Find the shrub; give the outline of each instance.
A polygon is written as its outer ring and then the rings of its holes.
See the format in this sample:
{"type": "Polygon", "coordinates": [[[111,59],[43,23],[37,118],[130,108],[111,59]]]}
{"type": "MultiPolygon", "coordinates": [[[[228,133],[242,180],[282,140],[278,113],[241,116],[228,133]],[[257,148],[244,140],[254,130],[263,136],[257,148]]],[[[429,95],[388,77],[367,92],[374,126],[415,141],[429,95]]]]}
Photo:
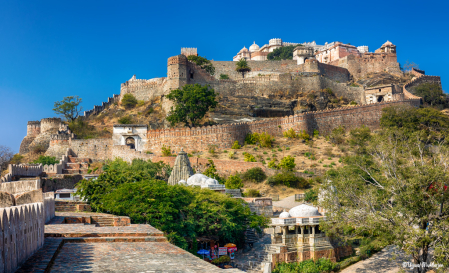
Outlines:
{"type": "Polygon", "coordinates": [[[310,189],[306,191],[304,195],[304,200],[307,202],[312,202],[317,201],[318,197],[318,191],[314,189],[310,189]]]}
{"type": "Polygon", "coordinates": [[[166,147],[164,144],[161,149],[162,151],[162,155],[165,156],[173,156],[173,155],[171,151],[171,146],[166,147]]]}
{"type": "Polygon", "coordinates": [[[341,144],[345,142],[345,130],[344,126],[339,125],[341,126],[338,127],[333,129],[330,135],[330,141],[335,144],[341,144]]]}
{"type": "Polygon", "coordinates": [[[318,137],[319,135],[319,131],[315,129],[314,129],[313,133],[313,137],[318,137]]]}
{"type": "Polygon", "coordinates": [[[22,161],[24,157],[24,156],[21,155],[17,153],[18,154],[14,154],[14,155],[10,161],[9,164],[18,164],[22,163],[22,161]]]}
{"type": "Polygon", "coordinates": [[[209,159],[208,162],[208,168],[205,170],[204,170],[203,174],[208,177],[213,178],[214,178],[221,184],[225,183],[225,179],[223,178],[219,175],[215,165],[213,161],[209,159]]]}
{"type": "Polygon", "coordinates": [[[334,150],[330,147],[326,147],[324,152],[324,156],[325,155],[330,157],[331,156],[333,156],[332,150],[334,150]]]}
{"type": "Polygon", "coordinates": [[[350,105],[357,105],[357,102],[353,101],[352,102],[351,100],[350,105]]]}
{"type": "Polygon", "coordinates": [[[260,147],[265,147],[270,148],[272,145],[273,140],[272,136],[265,132],[261,133],[257,133],[247,134],[247,136],[245,138],[245,142],[248,144],[255,144],[259,143],[260,147]]]}
{"type": "Polygon", "coordinates": [[[286,147],[285,150],[290,150],[290,147],[286,147]]]}
{"type": "Polygon", "coordinates": [[[131,108],[135,107],[138,102],[134,95],[128,93],[124,95],[121,101],[122,106],[128,109],[131,108]]]}
{"type": "Polygon", "coordinates": [[[256,160],[254,156],[248,153],[245,153],[244,156],[244,161],[247,162],[256,162],[256,160]]]}
{"type": "Polygon", "coordinates": [[[119,120],[118,118],[118,123],[121,124],[133,124],[133,119],[129,116],[125,116],[121,117],[119,120]]]}
{"type": "Polygon", "coordinates": [[[145,105],[145,101],[143,100],[138,100],[137,106],[141,107],[141,106],[145,105]]]}
{"type": "Polygon", "coordinates": [[[51,165],[59,163],[59,161],[55,159],[57,158],[55,157],[40,155],[37,160],[30,162],[34,164],[51,165]]]}
{"type": "Polygon", "coordinates": [[[208,152],[213,155],[216,153],[217,145],[208,145],[208,152]]]}
{"type": "Polygon", "coordinates": [[[334,94],[331,88],[328,88],[324,89],[328,94],[332,96],[333,94],[334,96],[334,94]]]}
{"type": "Polygon", "coordinates": [[[310,139],[310,135],[304,130],[302,131],[298,134],[298,138],[305,140],[305,141],[309,141],[310,139]]]}
{"type": "Polygon", "coordinates": [[[152,108],[148,108],[150,109],[146,110],[145,115],[147,115],[147,116],[153,113],[154,112],[154,108],[150,107],[152,108]]]}
{"type": "Polygon", "coordinates": [[[230,151],[228,154],[228,156],[230,159],[234,159],[235,157],[235,152],[234,151],[230,151]]]}
{"type": "Polygon", "coordinates": [[[355,83],[353,83],[349,86],[354,87],[359,87],[359,85],[355,83]]]}
{"type": "Polygon", "coordinates": [[[294,130],[292,129],[294,128],[290,128],[289,130],[283,132],[283,136],[289,138],[297,138],[298,136],[294,130]]]}
{"type": "MultiPolygon", "coordinates": [[[[277,165],[276,163],[276,159],[272,159],[272,160],[268,162],[268,167],[274,169],[279,169],[278,163],[277,165]]],[[[267,160],[269,160],[268,157],[267,160]]]]}
{"type": "Polygon", "coordinates": [[[247,189],[244,193],[244,197],[261,197],[261,195],[259,191],[255,189],[247,189]]]}
{"type": "Polygon", "coordinates": [[[253,181],[257,183],[259,183],[266,179],[266,177],[267,177],[265,173],[260,167],[255,167],[257,168],[252,168],[247,170],[247,171],[242,174],[242,179],[246,181],[253,181]]]}
{"type": "Polygon", "coordinates": [[[229,79],[229,76],[226,74],[220,74],[220,79],[229,79]]]}
{"type": "Polygon", "coordinates": [[[264,154],[268,154],[265,150],[263,153],[264,154]]]}
{"type": "Polygon", "coordinates": [[[279,185],[284,185],[288,187],[295,188],[307,188],[309,185],[309,181],[304,178],[296,176],[293,172],[285,171],[280,173],[279,173],[268,178],[267,182],[270,186],[279,185]]]}
{"type": "Polygon", "coordinates": [[[39,144],[37,145],[36,145],[31,148],[31,152],[35,154],[40,154],[45,153],[47,149],[46,148],[44,145],[40,144],[39,144]]]}
{"type": "Polygon", "coordinates": [[[280,149],[279,147],[277,151],[282,151],[281,147],[280,149]]]}
{"type": "Polygon", "coordinates": [[[229,189],[239,189],[243,187],[244,185],[242,182],[242,180],[238,174],[234,175],[229,176],[225,183],[226,188],[229,189]]]}
{"type": "Polygon", "coordinates": [[[295,163],[295,159],[293,157],[289,156],[282,158],[279,165],[279,168],[283,169],[281,170],[291,171],[295,168],[296,164],[295,163]]]}
{"type": "Polygon", "coordinates": [[[240,143],[236,140],[232,146],[231,148],[234,149],[239,149],[242,147],[238,144],[240,143]]]}

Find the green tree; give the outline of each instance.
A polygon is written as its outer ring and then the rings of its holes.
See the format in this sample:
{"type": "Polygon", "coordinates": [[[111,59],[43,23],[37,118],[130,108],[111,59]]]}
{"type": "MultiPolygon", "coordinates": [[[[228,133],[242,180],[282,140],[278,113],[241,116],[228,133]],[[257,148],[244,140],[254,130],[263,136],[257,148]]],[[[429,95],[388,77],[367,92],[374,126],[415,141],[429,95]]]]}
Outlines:
{"type": "Polygon", "coordinates": [[[226,74],[220,74],[220,79],[229,79],[229,76],[226,74]]]}
{"type": "Polygon", "coordinates": [[[173,127],[177,123],[182,122],[191,127],[196,126],[198,121],[203,118],[208,111],[215,108],[218,103],[216,99],[217,94],[208,85],[202,86],[198,84],[192,85],[187,84],[180,89],[172,90],[167,96],[167,98],[175,103],[175,108],[171,107],[171,110],[167,119],[173,127]]]}
{"type": "Polygon", "coordinates": [[[251,71],[251,69],[248,64],[246,60],[247,59],[241,58],[236,64],[236,68],[235,70],[240,73],[241,73],[243,78],[244,78],[244,74],[251,71]]]}
{"type": "Polygon", "coordinates": [[[349,144],[353,147],[355,147],[356,151],[360,153],[364,153],[367,143],[370,140],[371,136],[371,132],[369,128],[363,125],[361,127],[351,130],[350,133],[349,144]]]}
{"type": "Polygon", "coordinates": [[[209,163],[208,164],[209,166],[204,170],[203,174],[208,177],[216,179],[220,184],[224,184],[226,180],[219,175],[215,165],[213,161],[214,160],[208,160],[209,163]]]}
{"type": "Polygon", "coordinates": [[[54,103],[54,107],[53,110],[55,113],[60,115],[70,122],[74,120],[78,117],[80,112],[82,112],[82,107],[79,107],[79,105],[82,101],[82,99],[77,96],[67,96],[69,97],[64,97],[62,101],[58,101],[54,103]]]}
{"type": "Polygon", "coordinates": [[[230,175],[226,180],[225,184],[226,188],[231,189],[239,189],[243,187],[244,185],[242,182],[242,180],[239,175],[230,175]]]}
{"type": "Polygon", "coordinates": [[[418,96],[423,98],[423,100],[426,105],[435,106],[440,106],[442,109],[447,103],[447,96],[444,94],[442,89],[440,85],[435,83],[423,83],[419,85],[414,89],[414,94],[418,96]]]}
{"type": "Polygon", "coordinates": [[[138,102],[137,100],[133,94],[127,93],[128,94],[124,94],[121,101],[121,105],[127,109],[128,109],[132,108],[136,106],[138,102]]]}
{"type": "Polygon", "coordinates": [[[56,157],[46,156],[42,155],[38,157],[39,158],[31,162],[31,163],[35,164],[50,165],[56,164],[60,162],[57,159],[56,161],[56,157]]]}
{"type": "Polygon", "coordinates": [[[279,166],[282,170],[289,171],[293,171],[293,170],[295,167],[296,166],[294,157],[290,156],[287,156],[282,158],[279,164],[279,166]]]}
{"type": "MultiPolygon", "coordinates": [[[[341,232],[348,223],[357,231],[372,234],[379,233],[388,234],[391,238],[391,242],[413,257],[414,263],[429,262],[429,252],[431,248],[435,249],[434,256],[437,262],[449,267],[449,239],[443,234],[449,230],[449,191],[447,187],[449,176],[447,169],[449,162],[449,150],[443,138],[433,141],[433,145],[428,145],[427,133],[419,131],[412,132],[401,129],[385,130],[371,138],[364,154],[348,157],[344,159],[345,166],[328,172],[322,189],[325,193],[319,205],[327,210],[328,221],[321,226],[330,236],[344,237],[341,232]]],[[[426,272],[421,267],[418,272],[426,272]]]]}
{"type": "Polygon", "coordinates": [[[177,185],[173,186],[166,184],[170,173],[169,167],[161,162],[157,163],[136,159],[130,164],[118,159],[109,162],[103,167],[104,171],[96,180],[83,180],[78,183],[78,194],[88,200],[94,211],[112,213],[116,215],[127,216],[131,218],[132,223],[147,223],[164,232],[169,241],[184,249],[188,247],[187,239],[192,240],[197,237],[214,235],[219,236],[221,244],[232,242],[242,248],[244,241],[244,233],[247,228],[255,228],[259,230],[267,224],[267,218],[252,213],[242,200],[236,199],[220,193],[207,189],[177,185]]]}
{"type": "Polygon", "coordinates": [[[299,45],[294,45],[296,46],[286,46],[278,48],[274,50],[267,55],[267,59],[270,60],[291,60],[293,57],[293,53],[294,49],[299,45]]]}
{"type": "Polygon", "coordinates": [[[266,179],[267,177],[264,171],[259,167],[255,167],[255,168],[248,169],[247,171],[242,174],[242,179],[246,181],[252,181],[258,183],[259,183],[266,179]]]}
{"type": "Polygon", "coordinates": [[[207,59],[203,57],[191,55],[187,57],[188,60],[195,63],[195,64],[199,66],[207,72],[212,75],[216,74],[215,73],[215,68],[211,62],[207,59]]]}

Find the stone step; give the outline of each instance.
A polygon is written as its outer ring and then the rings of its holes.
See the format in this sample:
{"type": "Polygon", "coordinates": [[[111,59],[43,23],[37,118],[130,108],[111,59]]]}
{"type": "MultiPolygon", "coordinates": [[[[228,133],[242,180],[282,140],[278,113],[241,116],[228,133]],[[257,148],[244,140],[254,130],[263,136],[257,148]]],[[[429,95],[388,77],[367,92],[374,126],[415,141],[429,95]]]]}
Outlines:
{"type": "Polygon", "coordinates": [[[83,158],[71,156],[68,157],[68,162],[71,163],[90,163],[90,158],[83,158]]]}

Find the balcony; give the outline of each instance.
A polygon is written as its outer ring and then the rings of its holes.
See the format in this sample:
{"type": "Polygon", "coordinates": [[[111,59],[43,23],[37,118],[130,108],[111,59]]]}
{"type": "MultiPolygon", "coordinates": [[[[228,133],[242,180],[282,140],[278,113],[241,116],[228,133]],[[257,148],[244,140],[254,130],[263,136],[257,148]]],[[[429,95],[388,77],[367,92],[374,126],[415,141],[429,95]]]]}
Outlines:
{"type": "Polygon", "coordinates": [[[272,218],[272,224],[275,225],[295,225],[296,223],[296,219],[294,218],[272,218]]]}

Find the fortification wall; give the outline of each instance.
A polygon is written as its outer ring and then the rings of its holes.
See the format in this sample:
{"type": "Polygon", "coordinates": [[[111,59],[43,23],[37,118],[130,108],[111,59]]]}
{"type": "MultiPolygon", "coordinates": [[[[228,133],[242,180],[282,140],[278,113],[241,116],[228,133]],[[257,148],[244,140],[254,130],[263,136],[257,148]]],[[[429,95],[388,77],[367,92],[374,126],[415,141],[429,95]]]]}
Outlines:
{"type": "MultiPolygon", "coordinates": [[[[296,60],[282,60],[280,61],[247,61],[248,64],[252,71],[252,72],[263,71],[282,73],[297,72],[298,70],[298,66],[296,60]]],[[[220,74],[228,74],[229,78],[235,80],[242,79],[242,74],[235,71],[236,66],[236,62],[232,61],[211,61],[215,68],[215,73],[214,77],[219,80],[220,74]]]]}
{"type": "Polygon", "coordinates": [[[86,158],[90,158],[94,161],[100,160],[104,160],[112,158],[112,145],[113,147],[112,139],[71,139],[69,143],[70,143],[70,147],[74,155],[78,157],[86,158]]]}
{"type": "Polygon", "coordinates": [[[40,202],[41,204],[43,201],[43,196],[42,189],[38,189],[36,190],[30,191],[22,193],[16,194],[14,195],[15,201],[15,205],[17,206],[27,204],[36,203],[40,202]]]}
{"type": "Polygon", "coordinates": [[[244,123],[196,128],[183,128],[148,131],[148,136],[147,149],[156,154],[160,154],[162,145],[171,146],[172,150],[179,151],[183,148],[188,152],[207,149],[209,145],[216,145],[220,148],[230,148],[235,140],[242,144],[246,135],[253,132],[266,132],[272,135],[279,135],[284,131],[293,128],[297,131],[301,130],[305,130],[311,135],[315,129],[323,135],[329,134],[331,130],[340,125],[345,126],[347,130],[365,125],[373,129],[378,129],[381,115],[381,110],[385,107],[401,104],[409,104],[417,107],[420,103],[419,99],[413,99],[403,101],[387,102],[312,112],[309,112],[288,117],[244,123]]]}
{"type": "Polygon", "coordinates": [[[166,78],[157,78],[148,80],[136,79],[132,79],[122,84],[121,83],[120,100],[124,94],[130,93],[134,95],[137,100],[141,100],[148,101],[157,96],[160,96],[164,94],[165,87],[166,83],[166,78]]]}
{"type": "Polygon", "coordinates": [[[35,180],[25,180],[13,182],[8,182],[0,183],[0,191],[7,192],[11,194],[16,194],[30,191],[37,190],[41,188],[41,182],[40,178],[35,180]]]}
{"type": "Polygon", "coordinates": [[[27,126],[27,136],[32,137],[34,137],[40,134],[41,129],[40,126],[40,121],[28,121],[27,126]]]}
{"type": "Polygon", "coordinates": [[[82,175],[65,175],[63,176],[42,178],[42,189],[43,193],[52,191],[53,192],[62,189],[74,189],[76,185],[79,181],[83,179],[82,175]]]}
{"type": "Polygon", "coordinates": [[[0,257],[0,270],[3,272],[13,272],[40,248],[43,246],[44,240],[44,232],[45,218],[44,205],[41,201],[40,203],[35,203],[9,207],[5,208],[0,208],[0,223],[2,228],[0,230],[0,243],[3,254],[0,257]]]}
{"type": "Polygon", "coordinates": [[[71,137],[70,135],[54,134],[50,136],[49,148],[46,150],[45,155],[48,156],[53,156],[51,157],[61,158],[66,153],[67,149],[71,147],[70,141],[71,137]]]}
{"type": "Polygon", "coordinates": [[[61,122],[61,119],[59,118],[43,118],[45,119],[41,119],[40,125],[41,124],[40,128],[40,132],[42,133],[53,132],[56,130],[56,132],[59,130],[61,122]]]}
{"type": "Polygon", "coordinates": [[[112,159],[117,158],[121,158],[125,161],[130,162],[134,159],[139,159],[148,160],[150,159],[154,156],[150,154],[146,154],[145,152],[137,151],[132,149],[131,150],[129,146],[125,145],[116,145],[112,146],[112,159]]]}
{"type": "Polygon", "coordinates": [[[44,218],[46,224],[47,223],[54,217],[55,217],[55,203],[54,192],[45,192],[47,193],[43,193],[44,214],[44,218]]]}
{"type": "Polygon", "coordinates": [[[414,78],[409,82],[405,85],[404,84],[404,89],[405,89],[409,92],[413,93],[419,85],[426,83],[432,84],[436,84],[440,86],[441,88],[441,79],[439,76],[435,76],[421,75],[421,76],[414,78]]]}
{"type": "Polygon", "coordinates": [[[113,97],[109,97],[107,101],[108,102],[102,102],[102,104],[100,105],[95,105],[93,109],[86,111],[84,111],[84,117],[86,118],[92,115],[96,115],[100,113],[102,111],[107,108],[111,105],[117,102],[118,103],[120,99],[120,95],[114,94],[113,97]]]}
{"type": "MultiPolygon", "coordinates": [[[[11,207],[11,206],[15,206],[15,199],[13,195],[7,192],[1,191],[0,192],[0,208],[11,207]]],[[[1,271],[1,266],[0,269],[1,271]]]]}
{"type": "MultiPolygon", "coordinates": [[[[222,176],[228,176],[237,172],[244,172],[252,168],[258,167],[265,171],[267,171],[266,167],[260,162],[251,162],[233,161],[227,160],[211,159],[216,167],[218,173],[222,176]]],[[[194,157],[189,157],[190,162],[192,167],[193,168],[198,171],[203,171],[209,163],[209,159],[194,157]]],[[[153,163],[154,162],[159,162],[161,161],[173,167],[175,162],[176,157],[165,157],[155,156],[151,159],[153,163]]]]}
{"type": "Polygon", "coordinates": [[[339,59],[328,64],[341,67],[346,68],[355,79],[365,78],[369,73],[382,72],[387,72],[394,75],[401,76],[403,74],[398,63],[396,54],[392,53],[365,53],[360,57],[352,55],[347,56],[339,59]]]}

